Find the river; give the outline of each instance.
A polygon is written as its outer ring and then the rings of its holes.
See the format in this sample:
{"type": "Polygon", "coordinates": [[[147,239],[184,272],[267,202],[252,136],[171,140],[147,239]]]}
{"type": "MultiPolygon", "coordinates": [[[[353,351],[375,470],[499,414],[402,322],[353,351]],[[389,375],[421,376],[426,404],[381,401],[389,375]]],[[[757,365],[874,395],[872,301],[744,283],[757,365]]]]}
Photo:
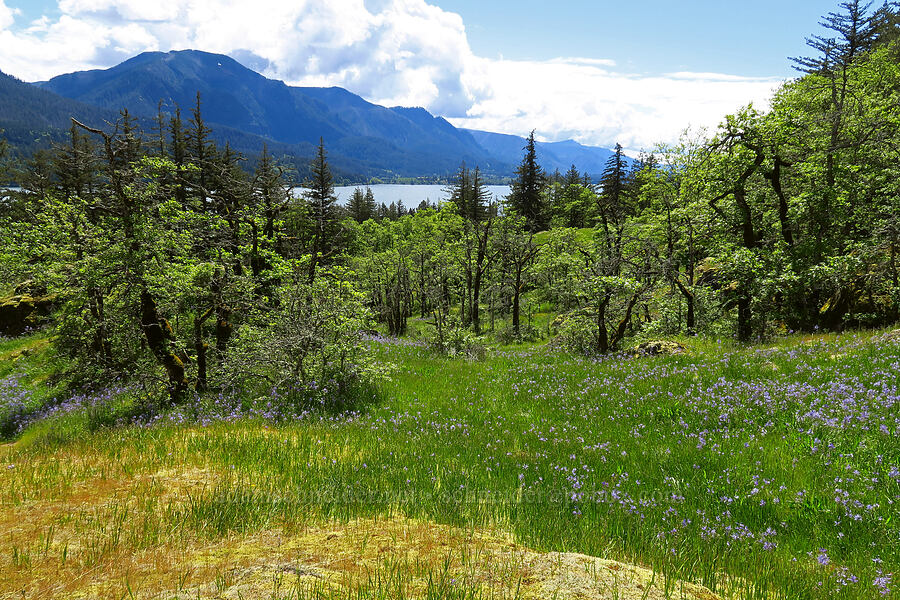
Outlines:
{"type": "MultiPolygon", "coordinates": [[[[449,195],[446,191],[447,185],[415,185],[393,184],[377,184],[369,186],[372,190],[378,204],[384,204],[388,206],[392,203],[402,202],[406,208],[415,208],[424,200],[435,203],[448,199],[449,195]]],[[[364,190],[366,186],[342,186],[335,188],[335,193],[338,198],[338,202],[343,205],[347,204],[354,191],[358,187],[364,190]]],[[[506,185],[484,186],[490,193],[495,201],[499,202],[510,193],[510,187],[506,185]]],[[[297,194],[302,192],[302,188],[294,188],[297,194]]]]}
{"type": "MultiPolygon", "coordinates": [[[[369,186],[373,192],[377,203],[388,205],[402,201],[406,208],[415,208],[424,200],[435,203],[448,199],[449,195],[446,191],[446,185],[415,185],[393,184],[377,184],[369,186]]],[[[364,189],[367,186],[342,186],[334,188],[339,204],[346,205],[357,187],[364,189]]],[[[501,202],[510,192],[510,187],[505,185],[484,186],[490,193],[494,201],[501,202]]],[[[303,192],[303,188],[295,188],[294,192],[298,195],[303,192]]],[[[20,191],[21,188],[4,188],[10,191],[20,191]]]]}

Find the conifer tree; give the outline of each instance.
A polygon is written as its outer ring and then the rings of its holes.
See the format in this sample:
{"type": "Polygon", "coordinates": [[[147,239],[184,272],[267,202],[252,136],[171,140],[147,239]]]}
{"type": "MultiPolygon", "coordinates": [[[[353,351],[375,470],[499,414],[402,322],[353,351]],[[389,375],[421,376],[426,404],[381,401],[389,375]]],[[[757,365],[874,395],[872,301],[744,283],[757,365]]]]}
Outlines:
{"type": "Polygon", "coordinates": [[[840,169],[839,151],[847,145],[844,135],[845,124],[851,116],[846,114],[847,98],[853,96],[849,86],[849,69],[857,58],[874,46],[882,19],[878,18],[879,13],[868,15],[872,2],[861,4],[859,0],[851,0],[840,3],[841,13],[830,12],[819,24],[836,35],[829,37],[814,35],[806,39],[807,45],[818,53],[814,56],[792,58],[796,69],[806,74],[822,76],[825,82],[822,106],[823,120],[830,125],[828,146],[825,152],[826,160],[823,187],[819,197],[811,204],[811,215],[814,226],[815,237],[818,241],[817,259],[825,252],[824,246],[831,233],[834,207],[838,200],[836,186],[837,173],[840,169]]]}
{"type": "Polygon", "coordinates": [[[449,195],[450,199],[456,206],[459,215],[471,221],[481,221],[488,217],[490,194],[485,188],[479,166],[471,171],[463,161],[455,176],[451,187],[445,190],[449,195]]]}
{"type": "Polygon", "coordinates": [[[365,194],[365,203],[367,218],[376,218],[377,208],[374,193],[371,188],[367,186],[365,194]]]}
{"type": "Polygon", "coordinates": [[[491,194],[486,188],[483,182],[484,180],[480,171],[480,167],[476,165],[475,169],[472,175],[471,198],[471,213],[470,218],[474,221],[482,221],[490,216],[491,206],[491,194]]]}
{"type": "Polygon", "coordinates": [[[215,145],[210,138],[211,130],[206,124],[202,117],[201,108],[201,94],[197,92],[195,106],[192,110],[192,114],[186,138],[186,146],[189,159],[198,169],[196,177],[197,188],[196,193],[199,200],[204,201],[210,186],[212,163],[217,152],[215,145]]]}
{"type": "Polygon", "coordinates": [[[584,226],[586,211],[582,201],[582,190],[583,192],[582,177],[573,163],[562,179],[562,188],[560,214],[567,226],[579,228],[584,226]]]}
{"type": "Polygon", "coordinates": [[[97,169],[94,146],[87,134],[81,132],[79,128],[73,123],[70,130],[70,139],[69,144],[59,147],[54,157],[54,169],[63,198],[69,200],[74,196],[81,196],[92,194],[98,184],[97,169]]]}
{"type": "Polygon", "coordinates": [[[471,191],[470,172],[464,160],[457,171],[452,181],[451,187],[445,189],[445,193],[449,193],[449,200],[455,204],[458,214],[467,219],[470,215],[470,195],[471,191]]]}
{"type": "Polygon", "coordinates": [[[508,207],[517,214],[525,218],[525,226],[527,230],[533,232],[542,230],[547,226],[546,211],[544,205],[544,193],[546,186],[547,177],[537,161],[534,131],[532,131],[527,140],[524,157],[516,172],[516,178],[511,185],[511,192],[507,199],[508,207]]]}
{"type": "Polygon", "coordinates": [[[176,168],[175,173],[177,179],[174,191],[176,198],[183,207],[187,200],[187,183],[185,177],[184,170],[187,163],[187,148],[184,129],[181,117],[181,111],[180,107],[176,106],[175,110],[169,121],[169,153],[176,168]]]}
{"type": "Polygon", "coordinates": [[[316,156],[311,165],[312,178],[307,186],[308,190],[305,194],[313,228],[310,250],[309,275],[309,283],[314,282],[317,266],[323,255],[327,253],[329,247],[334,240],[328,236],[329,231],[333,226],[336,218],[335,203],[337,199],[334,192],[334,180],[328,164],[324,145],[324,141],[321,137],[316,156]]]}
{"type": "Polygon", "coordinates": [[[598,197],[598,213],[600,224],[604,231],[607,244],[618,247],[621,242],[622,230],[628,211],[627,195],[629,186],[629,176],[628,163],[621,145],[616,143],[615,152],[608,160],[600,181],[601,191],[598,197]]]}
{"type": "Polygon", "coordinates": [[[880,11],[873,15],[868,14],[873,2],[861,4],[859,0],[850,0],[841,3],[842,13],[831,12],[820,21],[821,26],[837,35],[830,37],[815,35],[806,38],[806,44],[818,53],[818,56],[790,58],[795,64],[795,68],[803,73],[838,74],[849,65],[861,54],[872,48],[878,36],[879,27],[883,22],[884,12],[880,11]]]}
{"type": "Polygon", "coordinates": [[[348,210],[352,218],[357,222],[361,223],[369,218],[368,211],[368,207],[366,201],[366,195],[360,187],[355,188],[351,197],[348,203],[348,210]]]}

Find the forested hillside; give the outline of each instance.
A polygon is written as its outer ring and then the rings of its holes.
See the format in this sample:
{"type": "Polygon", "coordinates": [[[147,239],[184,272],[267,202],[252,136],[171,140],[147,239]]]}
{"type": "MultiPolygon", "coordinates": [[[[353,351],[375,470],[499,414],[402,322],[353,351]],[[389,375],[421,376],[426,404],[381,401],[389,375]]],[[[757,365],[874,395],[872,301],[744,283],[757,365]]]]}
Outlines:
{"type": "MultiPolygon", "coordinates": [[[[197,93],[203,98],[205,118],[209,121],[288,145],[303,144],[314,145],[321,136],[328,141],[333,154],[369,165],[369,173],[375,168],[407,175],[447,174],[461,160],[480,163],[493,172],[502,172],[507,165],[495,161],[476,144],[469,134],[422,110],[426,118],[417,118],[415,109],[393,110],[370,103],[342,88],[304,88],[287,86],[283,82],[267,79],[226,56],[193,50],[166,53],[152,52],[144,53],[110,69],[61,75],[39,85],[63,96],[110,109],[128,108],[137,115],[153,117],[161,107],[169,115],[177,107],[193,107],[197,93]]],[[[312,157],[311,148],[300,156],[312,157]]]]}
{"type": "MultiPolygon", "coordinates": [[[[445,181],[461,161],[477,165],[494,181],[509,178],[525,140],[518,136],[466,131],[420,108],[381,107],[341,88],[292,87],[258,74],[225,55],[189,50],[144,53],[109,69],[70,73],[32,85],[10,79],[0,90],[4,110],[1,124],[15,151],[27,156],[65,138],[71,116],[98,127],[115,121],[120,111],[127,108],[147,136],[156,129],[160,111],[167,120],[179,109],[185,114],[196,106],[198,93],[215,141],[250,156],[258,155],[264,145],[283,162],[304,173],[320,136],[328,141],[332,166],[342,181],[393,180],[416,178],[445,181]]],[[[538,143],[539,161],[547,170],[564,170],[574,163],[596,176],[611,151],[570,142],[538,143]]]]}

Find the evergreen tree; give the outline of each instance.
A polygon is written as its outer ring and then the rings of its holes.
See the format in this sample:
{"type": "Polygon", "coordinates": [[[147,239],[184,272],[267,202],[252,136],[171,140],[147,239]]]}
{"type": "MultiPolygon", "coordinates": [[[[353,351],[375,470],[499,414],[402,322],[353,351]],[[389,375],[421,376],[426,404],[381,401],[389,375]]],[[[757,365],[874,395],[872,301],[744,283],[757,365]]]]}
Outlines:
{"type": "Polygon", "coordinates": [[[586,210],[583,199],[584,188],[582,175],[578,171],[574,163],[561,180],[561,184],[562,190],[559,209],[559,216],[566,226],[570,227],[581,228],[585,226],[586,210]]]}
{"type": "Polygon", "coordinates": [[[289,200],[289,192],[285,185],[283,168],[278,165],[268,152],[267,144],[264,146],[253,177],[253,191],[262,210],[265,220],[263,228],[263,235],[270,240],[275,236],[275,224],[280,215],[286,210],[289,200]]]}
{"type": "Polygon", "coordinates": [[[867,15],[872,2],[861,5],[859,0],[852,0],[841,3],[842,13],[829,13],[819,24],[837,35],[831,37],[813,36],[806,39],[807,45],[817,52],[817,56],[792,58],[796,69],[808,75],[817,75],[823,77],[822,118],[830,126],[823,185],[818,196],[811,204],[811,217],[815,227],[815,236],[819,241],[816,253],[818,259],[827,251],[825,247],[833,226],[833,211],[838,200],[836,185],[837,174],[840,169],[840,150],[848,145],[844,137],[845,123],[853,117],[847,113],[848,98],[851,94],[849,70],[858,57],[872,48],[876,40],[879,26],[877,15],[867,15]]]}
{"type": "Polygon", "coordinates": [[[361,223],[369,218],[365,192],[361,188],[356,187],[348,203],[348,210],[352,218],[357,222],[361,223]]]}
{"type": "Polygon", "coordinates": [[[516,177],[511,185],[511,192],[507,199],[508,207],[517,214],[525,218],[525,226],[527,230],[533,232],[543,230],[547,224],[547,217],[544,205],[544,192],[546,187],[547,177],[537,161],[534,133],[532,130],[527,140],[524,157],[516,172],[516,177]]]}
{"type": "Polygon", "coordinates": [[[371,188],[367,186],[365,194],[365,203],[367,218],[375,218],[377,215],[377,207],[374,195],[374,193],[371,188]]]}
{"type": "Polygon", "coordinates": [[[451,187],[445,189],[445,193],[449,193],[449,200],[455,204],[458,214],[465,218],[469,218],[470,214],[471,174],[463,160],[451,183],[451,187]]]}
{"type": "Polygon", "coordinates": [[[175,110],[169,121],[169,153],[175,166],[175,175],[177,179],[174,190],[176,198],[182,206],[187,202],[187,182],[184,171],[188,158],[187,146],[184,129],[181,117],[181,108],[176,106],[175,110]]]}
{"type": "Polygon", "coordinates": [[[470,218],[474,221],[482,221],[489,218],[491,210],[491,195],[484,185],[480,168],[477,164],[472,176],[471,197],[471,213],[470,218]]]}
{"type": "Polygon", "coordinates": [[[473,171],[468,169],[463,161],[455,176],[451,187],[445,190],[449,195],[450,199],[456,206],[459,215],[471,221],[481,221],[488,217],[490,194],[485,188],[480,170],[477,166],[473,171]]]}
{"type": "Polygon", "coordinates": [[[167,127],[165,115],[163,108],[164,103],[161,99],[158,103],[157,114],[153,124],[154,139],[153,141],[155,154],[160,157],[165,157],[167,153],[167,142],[166,138],[167,132],[167,127]]]}
{"type": "Polygon", "coordinates": [[[816,56],[791,58],[796,69],[804,73],[833,74],[838,75],[860,55],[872,48],[878,36],[879,28],[884,22],[885,11],[879,11],[873,15],[868,14],[873,2],[861,4],[859,0],[849,0],[839,4],[844,12],[839,13],[831,12],[820,22],[820,26],[836,34],[833,38],[816,35],[806,38],[806,44],[819,54],[816,56]]]}
{"type": "Polygon", "coordinates": [[[309,283],[315,280],[316,268],[321,259],[333,245],[334,238],[328,235],[335,224],[336,217],[335,204],[337,199],[334,192],[334,180],[327,162],[326,153],[324,147],[324,141],[321,137],[316,156],[311,165],[312,178],[307,186],[308,190],[305,194],[313,228],[310,250],[309,273],[309,283]]]}
{"type": "Polygon", "coordinates": [[[75,196],[91,195],[98,184],[96,159],[94,146],[87,134],[81,132],[79,128],[73,124],[70,130],[70,139],[69,144],[58,148],[54,156],[54,169],[63,199],[69,200],[75,196]]]}
{"type": "Polygon", "coordinates": [[[193,182],[197,188],[195,191],[197,198],[204,203],[210,189],[213,164],[217,151],[214,143],[210,138],[211,130],[206,124],[202,117],[201,108],[201,94],[197,92],[195,106],[192,110],[192,114],[185,142],[189,161],[195,165],[198,169],[193,182]]]}
{"type": "Polygon", "coordinates": [[[607,242],[615,246],[620,246],[626,216],[629,214],[627,196],[629,189],[629,166],[621,145],[616,143],[615,152],[608,160],[600,180],[601,191],[597,197],[598,201],[598,215],[600,223],[604,231],[607,242]]]}

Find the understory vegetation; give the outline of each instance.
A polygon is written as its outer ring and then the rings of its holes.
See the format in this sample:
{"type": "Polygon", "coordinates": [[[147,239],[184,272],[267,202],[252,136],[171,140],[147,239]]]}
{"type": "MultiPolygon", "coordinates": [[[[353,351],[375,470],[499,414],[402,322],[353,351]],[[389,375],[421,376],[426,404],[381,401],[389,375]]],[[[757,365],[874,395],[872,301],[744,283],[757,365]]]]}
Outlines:
{"type": "Polygon", "coordinates": [[[564,563],[593,574],[583,585],[606,598],[893,598],[900,555],[900,332],[891,330],[900,316],[900,131],[898,14],[891,5],[875,12],[848,1],[824,22],[835,38],[811,38],[814,57],[795,59],[803,74],[778,89],[767,112],[747,106],[711,132],[630,160],[619,146],[598,182],[577,171],[547,176],[539,167],[532,133],[509,197],[497,205],[485,191],[480,169],[461,165],[443,205],[381,206],[361,187],[346,208],[337,205],[324,139],[299,198],[290,172],[264,151],[250,172],[241,155],[212,143],[199,96],[189,118],[161,112],[154,132],[139,132],[127,110],[105,128],[73,121],[69,143],[17,165],[0,160],[0,179],[22,182],[0,198],[0,436],[0,537],[0,595],[32,597],[162,597],[383,598],[551,597],[548,575],[564,563]],[[625,567],[573,554],[637,564],[627,585],[608,575],[625,567]],[[248,590],[256,579],[280,583],[248,590]]]}

